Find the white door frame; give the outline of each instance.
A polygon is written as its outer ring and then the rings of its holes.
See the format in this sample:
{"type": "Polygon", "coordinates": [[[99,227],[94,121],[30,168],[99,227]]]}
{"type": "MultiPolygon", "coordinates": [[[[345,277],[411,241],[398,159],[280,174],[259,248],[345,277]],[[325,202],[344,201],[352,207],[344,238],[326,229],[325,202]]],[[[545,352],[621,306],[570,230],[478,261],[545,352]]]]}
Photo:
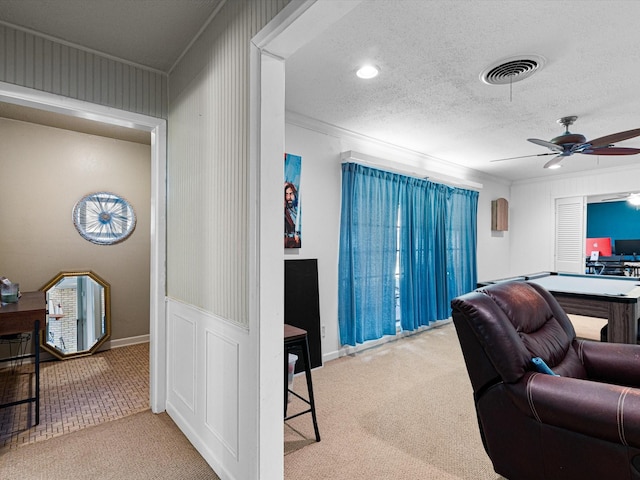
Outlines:
{"type": "Polygon", "coordinates": [[[151,133],[151,174],[150,271],[150,407],[155,414],[165,410],[166,400],[166,326],[165,303],[166,281],[166,176],[167,155],[166,120],[134,113],[6,83],[0,81],[0,101],[42,110],[86,119],[107,124],[136,129],[151,133]]]}
{"type": "Polygon", "coordinates": [[[252,332],[253,339],[258,342],[257,348],[259,405],[258,432],[258,479],[283,478],[283,447],[282,394],[284,383],[282,372],[284,353],[282,335],[284,312],[284,271],[282,243],[282,203],[283,157],[285,150],[285,60],[293,53],[357,6],[363,0],[343,0],[339,2],[319,0],[295,0],[288,5],[252,39],[250,73],[250,133],[250,205],[255,206],[250,213],[251,225],[256,227],[250,233],[250,289],[250,318],[258,320],[250,323],[250,330],[257,330],[257,339],[252,332]],[[278,257],[274,252],[282,252],[278,257]]]}

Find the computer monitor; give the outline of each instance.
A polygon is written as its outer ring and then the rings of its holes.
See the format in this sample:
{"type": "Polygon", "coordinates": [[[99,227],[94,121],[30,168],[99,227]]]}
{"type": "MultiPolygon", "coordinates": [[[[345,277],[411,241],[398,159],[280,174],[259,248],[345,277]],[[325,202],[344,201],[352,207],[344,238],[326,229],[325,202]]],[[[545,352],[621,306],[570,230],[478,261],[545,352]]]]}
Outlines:
{"type": "Polygon", "coordinates": [[[635,255],[640,254],[640,239],[629,239],[627,240],[615,240],[615,250],[617,255],[635,255]]]}
{"type": "Polygon", "coordinates": [[[600,256],[612,256],[611,237],[601,237],[599,238],[587,238],[585,244],[585,252],[586,256],[591,256],[592,253],[597,251],[600,256]]]}

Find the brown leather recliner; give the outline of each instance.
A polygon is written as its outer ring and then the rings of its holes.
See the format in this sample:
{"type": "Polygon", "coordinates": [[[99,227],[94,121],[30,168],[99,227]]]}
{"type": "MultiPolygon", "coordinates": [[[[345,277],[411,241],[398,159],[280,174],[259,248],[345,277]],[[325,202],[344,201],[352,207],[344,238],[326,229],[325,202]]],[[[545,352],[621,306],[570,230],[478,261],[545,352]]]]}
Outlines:
{"type": "Polygon", "coordinates": [[[640,351],[640,346],[579,340],[568,317],[550,293],[537,284],[516,281],[491,285],[456,298],[451,302],[453,319],[472,386],[482,440],[496,472],[511,480],[588,479],[640,479],[640,351]],[[532,357],[540,357],[557,376],[537,372],[532,357]]]}

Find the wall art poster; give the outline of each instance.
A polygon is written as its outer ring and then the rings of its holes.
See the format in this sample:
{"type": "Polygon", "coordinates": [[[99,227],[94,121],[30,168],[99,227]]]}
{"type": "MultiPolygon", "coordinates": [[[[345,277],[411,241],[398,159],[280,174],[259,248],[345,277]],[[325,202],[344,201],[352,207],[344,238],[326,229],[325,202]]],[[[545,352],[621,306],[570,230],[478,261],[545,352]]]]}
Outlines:
{"type": "Polygon", "coordinates": [[[302,228],[301,209],[300,186],[301,164],[301,157],[296,155],[284,154],[284,248],[301,248],[301,232],[302,228]]]}

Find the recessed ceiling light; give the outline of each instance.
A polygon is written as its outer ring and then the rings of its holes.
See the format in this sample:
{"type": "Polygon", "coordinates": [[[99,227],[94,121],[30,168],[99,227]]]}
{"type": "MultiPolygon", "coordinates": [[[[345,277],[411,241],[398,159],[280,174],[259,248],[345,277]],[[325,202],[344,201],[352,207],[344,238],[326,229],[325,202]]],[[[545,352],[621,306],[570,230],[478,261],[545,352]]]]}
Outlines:
{"type": "Polygon", "coordinates": [[[560,164],[554,164],[556,165],[549,166],[548,169],[558,169],[562,167],[562,165],[560,164]]]}
{"type": "Polygon", "coordinates": [[[376,66],[372,65],[363,65],[356,73],[356,74],[359,78],[364,79],[369,79],[373,78],[377,76],[379,72],[379,70],[376,66]]]}

